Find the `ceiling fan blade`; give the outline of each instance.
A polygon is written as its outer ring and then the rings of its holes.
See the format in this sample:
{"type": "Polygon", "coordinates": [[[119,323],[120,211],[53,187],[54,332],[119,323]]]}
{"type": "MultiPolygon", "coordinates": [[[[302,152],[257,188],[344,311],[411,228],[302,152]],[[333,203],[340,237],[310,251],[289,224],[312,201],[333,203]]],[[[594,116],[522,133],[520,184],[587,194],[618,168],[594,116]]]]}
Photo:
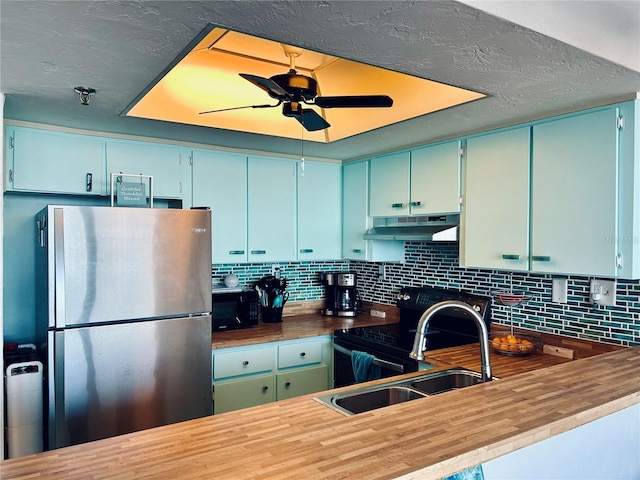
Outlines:
{"type": "Polygon", "coordinates": [[[330,124],[323,118],[313,109],[302,109],[300,114],[294,116],[302,125],[306,130],[311,131],[315,131],[324,129],[330,127],[330,124]]]}
{"type": "Polygon", "coordinates": [[[290,94],[279,85],[270,79],[254,75],[241,73],[239,75],[250,82],[263,90],[267,93],[272,97],[279,100],[287,100],[291,98],[290,94]]]}
{"type": "Polygon", "coordinates": [[[393,100],[389,96],[383,95],[366,95],[362,96],[333,96],[317,97],[314,104],[322,108],[364,108],[387,107],[391,107],[393,104],[393,100]]]}
{"type": "Polygon", "coordinates": [[[233,107],[213,110],[207,111],[199,112],[199,114],[205,114],[221,112],[235,110],[251,108],[270,108],[280,106],[281,102],[276,103],[278,104],[272,105],[268,104],[258,105],[253,105],[233,107]]]}

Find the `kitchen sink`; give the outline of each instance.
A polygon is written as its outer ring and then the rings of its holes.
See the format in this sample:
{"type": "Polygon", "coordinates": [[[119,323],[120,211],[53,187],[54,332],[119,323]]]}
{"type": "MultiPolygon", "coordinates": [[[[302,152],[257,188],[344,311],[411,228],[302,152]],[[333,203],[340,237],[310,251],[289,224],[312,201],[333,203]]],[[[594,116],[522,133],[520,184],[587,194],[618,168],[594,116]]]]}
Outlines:
{"type": "Polygon", "coordinates": [[[462,368],[455,368],[417,376],[400,380],[391,380],[387,382],[375,385],[356,388],[337,393],[333,393],[313,398],[318,402],[347,415],[352,415],[369,411],[450,391],[471,386],[482,383],[482,377],[480,373],[462,368]]]}
{"type": "Polygon", "coordinates": [[[360,413],[383,407],[416,399],[425,397],[426,395],[407,387],[399,386],[388,386],[374,389],[370,391],[345,395],[338,395],[335,399],[335,405],[354,414],[360,413]]]}

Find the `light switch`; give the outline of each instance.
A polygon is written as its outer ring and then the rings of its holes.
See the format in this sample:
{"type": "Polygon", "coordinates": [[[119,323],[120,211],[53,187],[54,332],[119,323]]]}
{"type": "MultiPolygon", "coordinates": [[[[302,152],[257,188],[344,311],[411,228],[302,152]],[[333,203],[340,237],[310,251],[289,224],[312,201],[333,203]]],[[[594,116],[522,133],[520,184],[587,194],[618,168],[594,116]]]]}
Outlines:
{"type": "Polygon", "coordinates": [[[552,278],[552,301],[555,303],[567,303],[568,278],[552,278]]]}

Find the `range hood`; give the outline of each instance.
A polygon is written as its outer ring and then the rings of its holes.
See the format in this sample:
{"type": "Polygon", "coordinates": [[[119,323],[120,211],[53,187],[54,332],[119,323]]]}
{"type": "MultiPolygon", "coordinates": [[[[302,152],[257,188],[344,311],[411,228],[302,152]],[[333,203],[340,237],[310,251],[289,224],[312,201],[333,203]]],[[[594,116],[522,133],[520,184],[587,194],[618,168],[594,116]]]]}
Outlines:
{"type": "Polygon", "coordinates": [[[394,240],[417,241],[458,241],[458,236],[459,214],[452,214],[450,215],[439,215],[408,217],[384,217],[374,218],[373,223],[373,227],[364,234],[364,239],[369,240],[394,240]]]}

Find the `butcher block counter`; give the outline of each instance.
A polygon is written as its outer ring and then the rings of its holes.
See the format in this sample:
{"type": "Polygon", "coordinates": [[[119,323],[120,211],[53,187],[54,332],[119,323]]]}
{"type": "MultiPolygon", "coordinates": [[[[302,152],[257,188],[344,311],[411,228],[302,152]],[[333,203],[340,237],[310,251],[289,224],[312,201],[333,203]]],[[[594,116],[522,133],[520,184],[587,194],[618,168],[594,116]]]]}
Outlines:
{"type": "MultiPolygon", "coordinates": [[[[354,479],[435,478],[444,477],[640,403],[640,346],[570,360],[537,353],[530,357],[516,358],[492,355],[495,375],[502,379],[347,417],[315,401],[314,394],[273,403],[2,462],[0,466],[2,479],[130,479],[134,478],[173,479],[354,479]]],[[[478,344],[426,353],[439,370],[455,364],[472,365],[479,353],[478,344]]],[[[288,339],[271,337],[272,331],[263,341],[288,339]]],[[[247,333],[224,332],[228,336],[240,336],[247,333]]],[[[234,337],[230,343],[242,341],[234,337]]]]}

